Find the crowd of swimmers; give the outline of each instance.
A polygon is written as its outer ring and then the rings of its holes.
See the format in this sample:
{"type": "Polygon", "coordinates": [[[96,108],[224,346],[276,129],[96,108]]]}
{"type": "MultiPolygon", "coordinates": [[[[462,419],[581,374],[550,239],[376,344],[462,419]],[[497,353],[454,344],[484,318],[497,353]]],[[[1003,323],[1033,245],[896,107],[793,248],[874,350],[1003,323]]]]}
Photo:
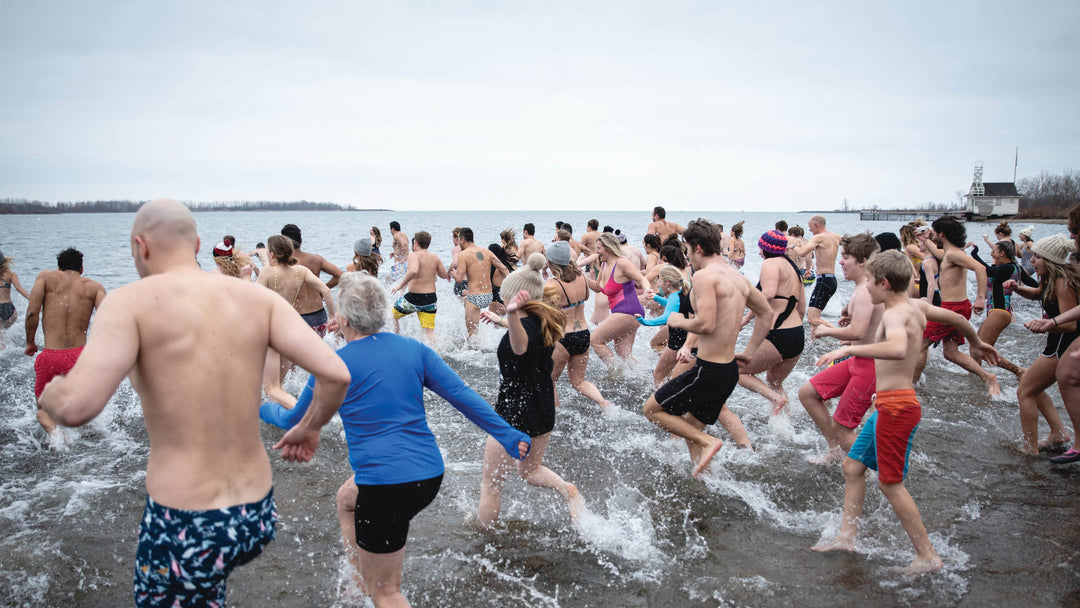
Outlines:
{"type": "Polygon", "coordinates": [[[990,260],[982,260],[960,221],[950,216],[905,224],[897,233],[836,235],[818,214],[803,228],[779,222],[756,240],[762,261],[756,285],[742,274],[747,250],[741,221],[728,231],[704,218],[679,226],[656,206],[639,250],[624,233],[591,219],[578,240],[569,224],[557,222],[552,239],[537,238],[534,224],[502,230],[495,244],[479,247],[471,227],[454,228],[452,257],[446,261],[428,250],[433,236],[421,230],[410,237],[393,221],[387,265],[381,255],[382,235],[375,226],[355,242],[346,273],[320,255],[302,249],[302,231],[291,223],[246,253],[229,234],[213,249],[215,266],[208,273],[195,262],[200,243],[192,214],[176,201],[160,200],[145,204],[135,217],[129,242],[140,280],[106,294],[100,284],[83,276],[82,254],[71,248],[58,255],[58,269],[40,272],[30,293],[23,289],[9,259],[0,254],[0,318],[8,328],[17,318],[10,289],[28,299],[25,354],[35,355],[39,321],[46,345],[35,361],[38,418],[49,435],[94,419],[126,376],[138,391],[152,445],[145,479],[148,493],[135,563],[135,599],[138,606],[224,605],[225,581],[231,569],[254,558],[274,536],[274,507],[270,463],[259,432],[259,419],[287,430],[275,447],[286,460],[308,461],[318,448],[321,428],[337,413],[342,418],[353,474],[336,493],[342,539],[360,589],[378,606],[408,605],[399,589],[409,521],[438,494],[444,470],[438,445],[426,422],[423,388],[430,388],[486,432],[477,522],[486,527],[497,523],[504,479],[513,471],[529,484],[558,491],[575,519],[586,507],[578,488],[543,464],[559,402],[556,382],[565,369],[571,387],[606,412],[615,406],[585,377],[591,351],[607,366],[630,361],[639,326],[659,327],[650,345],[657,353],[653,393],[642,406],[645,419],[687,442],[694,478],[707,470],[723,442],[705,428],[718,423],[739,447],[754,449],[740,418],[724,405],[738,384],[765,397],[778,417],[790,409],[784,381],[801,358],[806,339],[833,339],[841,346],[814,362],[822,369],[798,390],[798,398],[828,445],[814,462],[842,465],[845,483],[840,533],[813,546],[818,551],[853,550],[869,467],[917,553],[906,571],[919,574],[942,567],[904,480],[921,408],[915,389],[930,347],[941,343],[945,358],[979,377],[992,395],[1001,389],[984,363],[1016,374],[1024,454],[1069,449],[1050,459],[1055,465],[1080,461],[1080,443],[1074,445],[1046,390],[1057,382],[1074,431],[1080,427],[1080,276],[1076,264],[1080,206],[1069,215],[1069,232],[1032,241],[1030,227],[1014,242],[1007,222],[985,238],[990,260]],[[449,281],[462,306],[470,340],[483,322],[505,331],[497,348],[500,382],[494,406],[478,395],[440,358],[434,330],[438,280],[449,281]],[[1046,349],[1027,369],[1001,358],[992,345],[1012,320],[1012,294],[1040,301],[1045,314],[1025,327],[1047,335],[1046,349]],[[854,290],[836,320],[821,317],[837,288],[836,265],[854,290]],[[296,365],[311,374],[299,397],[282,389],[283,375],[296,365]],[[399,336],[401,321],[415,313],[424,341],[399,336]],[[335,354],[324,337],[333,331],[345,344],[335,354]],[[967,272],[975,274],[976,298],[969,300],[967,272]],[[736,345],[743,326],[753,325],[741,351],[736,345]],[[1049,425],[1049,436],[1038,438],[1038,416],[1049,425]],[[977,331],[968,319],[985,311],[986,318],[977,331]],[[583,304],[595,298],[589,319],[583,304]],[[392,317],[395,332],[382,331],[392,317]]]}

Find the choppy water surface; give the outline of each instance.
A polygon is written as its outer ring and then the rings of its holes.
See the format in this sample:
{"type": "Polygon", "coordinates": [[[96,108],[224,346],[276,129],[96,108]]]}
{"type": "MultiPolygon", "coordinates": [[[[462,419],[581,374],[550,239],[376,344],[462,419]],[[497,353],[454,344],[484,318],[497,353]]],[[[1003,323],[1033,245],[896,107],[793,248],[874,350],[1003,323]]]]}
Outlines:
{"type": "MultiPolygon", "coordinates": [[[[446,460],[447,474],[438,500],[413,521],[405,562],[404,592],[414,606],[889,606],[1080,605],[1078,471],[1017,454],[1020,431],[1013,393],[1018,382],[1004,372],[997,374],[1009,399],[989,400],[981,383],[933,353],[919,390],[924,407],[908,483],[946,568],[940,573],[912,579],[894,573],[914,556],[909,541],[871,478],[857,554],[818,555],[807,548],[839,527],[843,480],[839,467],[824,468],[807,463],[825,444],[797,401],[797,388],[813,374],[812,360],[836,345],[831,341],[812,342],[786,385],[793,406],[790,424],[770,424],[767,401],[738,388],[728,404],[743,418],[757,451],[752,453],[725,444],[706,479],[693,481],[684,443],[673,441],[641,417],[640,407],[651,391],[651,328],[641,329],[635,349],[636,369],[609,371],[594,356],[587,375],[620,410],[607,418],[560,380],[562,404],[545,464],[579,486],[590,511],[577,526],[571,525],[558,495],[510,480],[504,493],[502,528],[484,533],[475,526],[483,434],[443,401],[428,395],[429,418],[446,460]]],[[[86,427],[68,431],[69,447],[53,451],[34,419],[32,359],[23,356],[21,321],[4,335],[10,347],[0,352],[0,582],[2,606],[111,606],[131,604],[131,577],[148,447],[138,400],[126,381],[100,417],[86,427]]],[[[277,541],[257,560],[229,579],[230,606],[302,606],[349,605],[333,495],[350,474],[341,424],[335,420],[325,430],[318,455],[311,464],[292,465],[273,455],[279,522],[277,541]]],[[[481,245],[496,240],[499,229],[535,222],[541,239],[550,239],[555,219],[569,220],[580,234],[590,216],[622,229],[639,241],[649,213],[356,213],[198,213],[203,264],[209,268],[209,251],[228,231],[247,249],[292,221],[304,229],[305,247],[345,267],[353,241],[375,223],[388,238],[387,222],[397,218],[408,233],[425,228],[434,234],[433,250],[448,258],[450,227],[471,224],[481,245]]],[[[85,252],[87,274],[113,289],[136,278],[126,241],[132,215],[5,216],[4,248],[28,289],[38,269],[54,267],[54,254],[71,243],[85,252]]],[[[496,330],[484,326],[479,347],[465,347],[462,308],[442,283],[437,329],[444,359],[488,400],[497,395],[496,330]]],[[[1033,361],[1043,342],[1015,323],[1002,334],[998,348],[1022,366],[1033,361]]],[[[708,216],[727,225],[745,216],[748,247],[779,215],[717,213],[708,216]]],[[[838,232],[896,229],[887,223],[860,223],[856,216],[835,215],[829,227],[838,232]]],[[[835,317],[852,288],[843,282],[825,317],[835,317]]],[[[1036,304],[1020,302],[1017,321],[1039,316],[1036,304]]],[[[977,241],[991,226],[971,224],[968,237],[977,241]]],[[[745,272],[755,280],[761,260],[751,255],[745,272]]],[[[1037,225],[1036,238],[1058,231],[1059,226],[1037,225]]],[[[404,320],[404,333],[420,335],[414,319],[404,320]]],[[[282,431],[262,428],[268,447],[282,431]]],[[[669,218],[684,224],[695,215],[672,213],[669,218]]],[[[782,218],[805,226],[805,213],[782,218]]],[[[288,385],[296,393],[305,378],[297,376],[288,385]]]]}

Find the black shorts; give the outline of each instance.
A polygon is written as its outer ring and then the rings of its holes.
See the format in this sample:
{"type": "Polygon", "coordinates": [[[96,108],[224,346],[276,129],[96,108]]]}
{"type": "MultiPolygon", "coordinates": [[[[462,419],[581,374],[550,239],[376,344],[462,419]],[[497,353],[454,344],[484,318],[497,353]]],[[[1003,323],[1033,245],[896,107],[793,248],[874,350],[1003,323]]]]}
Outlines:
{"type": "Polygon", "coordinates": [[[837,281],[834,275],[818,275],[818,277],[808,305],[809,308],[815,308],[819,310],[824,310],[829,301],[836,291],[837,287],[837,281]]]}
{"type": "Polygon", "coordinates": [[[411,519],[430,504],[438,493],[443,476],[439,476],[430,479],[397,484],[375,485],[357,485],[358,492],[354,517],[356,541],[360,548],[371,553],[382,554],[392,553],[401,549],[405,546],[411,519]]]}
{"type": "Polygon", "coordinates": [[[805,334],[803,326],[800,326],[782,329],[774,329],[769,331],[766,338],[776,349],[780,354],[784,360],[795,358],[802,354],[805,344],[805,334]]]}
{"type": "Polygon", "coordinates": [[[724,404],[733,391],[739,380],[739,369],[736,361],[725,363],[714,363],[698,358],[693,368],[663,385],[654,394],[654,398],[666,413],[678,416],[689,413],[706,425],[715,423],[724,404]]]}
{"type": "Polygon", "coordinates": [[[560,342],[567,351],[571,357],[587,353],[590,347],[590,339],[591,335],[590,330],[586,329],[580,331],[568,333],[564,335],[560,342]]]}
{"type": "Polygon", "coordinates": [[[468,285],[468,281],[454,281],[453,292],[455,296],[462,297],[467,289],[468,285]]]}
{"type": "Polygon", "coordinates": [[[683,329],[679,329],[668,327],[668,333],[667,348],[677,352],[686,342],[688,335],[687,331],[683,329]]]}

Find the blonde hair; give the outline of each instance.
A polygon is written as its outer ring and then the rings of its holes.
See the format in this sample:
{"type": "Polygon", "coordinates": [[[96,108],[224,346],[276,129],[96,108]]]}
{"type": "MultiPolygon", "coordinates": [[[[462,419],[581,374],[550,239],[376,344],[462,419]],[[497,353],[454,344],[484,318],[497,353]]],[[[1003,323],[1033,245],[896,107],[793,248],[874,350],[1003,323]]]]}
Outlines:
{"type": "Polygon", "coordinates": [[[889,282],[891,291],[898,293],[907,293],[913,276],[914,268],[909,258],[902,252],[895,250],[882,251],[871,255],[865,266],[865,271],[876,282],[886,278],[889,282]]]}
{"type": "Polygon", "coordinates": [[[564,265],[556,264],[549,261],[548,266],[555,278],[563,283],[568,284],[576,280],[577,277],[582,275],[581,269],[576,264],[564,265]]]}
{"type": "Polygon", "coordinates": [[[378,269],[382,262],[381,255],[373,252],[368,256],[360,256],[354,252],[354,257],[353,261],[356,271],[364,271],[374,277],[378,277],[378,269]]]}
{"type": "Polygon", "coordinates": [[[14,258],[8,257],[0,258],[0,273],[6,272],[11,270],[14,258]]]}
{"type": "Polygon", "coordinates": [[[554,346],[565,334],[566,318],[564,313],[550,304],[542,300],[529,300],[522,305],[520,310],[527,314],[537,317],[540,321],[544,347],[554,346]]]}
{"type": "Polygon", "coordinates": [[[624,255],[620,245],[616,237],[611,233],[603,233],[598,237],[596,242],[613,255],[617,257],[624,257],[624,255]]]}
{"type": "Polygon", "coordinates": [[[1039,276],[1040,287],[1038,294],[1045,310],[1047,302],[1057,302],[1056,283],[1058,279],[1064,279],[1067,284],[1067,288],[1073,292],[1074,296],[1080,297],[1080,273],[1074,264],[1058,264],[1040,256],[1047,272],[1045,277],[1039,276]]]}
{"type": "Polygon", "coordinates": [[[664,265],[660,270],[658,275],[662,283],[666,283],[678,286],[678,290],[682,296],[688,296],[690,289],[690,283],[685,278],[683,274],[678,269],[671,265],[664,265]]]}

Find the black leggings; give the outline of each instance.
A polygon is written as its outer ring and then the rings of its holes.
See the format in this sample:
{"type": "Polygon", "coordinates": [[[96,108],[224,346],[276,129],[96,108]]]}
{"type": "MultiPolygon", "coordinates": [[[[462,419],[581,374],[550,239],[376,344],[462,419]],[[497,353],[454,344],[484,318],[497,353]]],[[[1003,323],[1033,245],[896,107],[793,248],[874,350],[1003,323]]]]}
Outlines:
{"type": "Polygon", "coordinates": [[[401,549],[405,546],[411,519],[430,504],[438,494],[443,475],[429,479],[397,484],[373,485],[357,485],[358,492],[354,517],[356,541],[360,548],[371,553],[382,554],[392,553],[401,549]]]}

